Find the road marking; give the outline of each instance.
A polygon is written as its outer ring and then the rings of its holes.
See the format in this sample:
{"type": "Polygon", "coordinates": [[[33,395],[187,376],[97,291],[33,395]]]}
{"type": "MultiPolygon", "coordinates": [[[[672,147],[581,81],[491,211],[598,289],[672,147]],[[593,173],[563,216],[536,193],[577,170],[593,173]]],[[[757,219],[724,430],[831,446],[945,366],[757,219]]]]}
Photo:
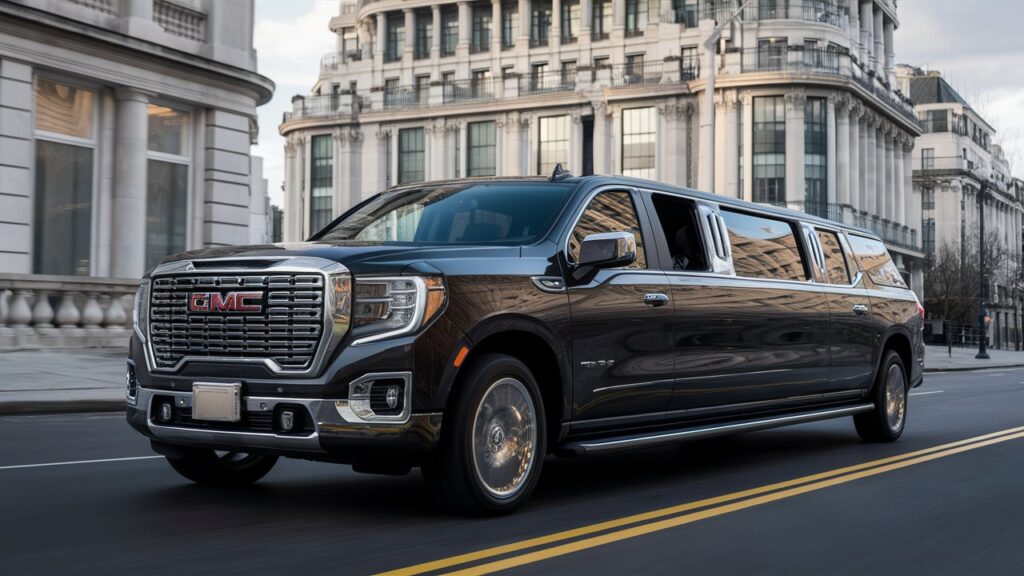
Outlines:
{"type": "Polygon", "coordinates": [[[382,576],[411,576],[444,569],[509,553],[563,541],[604,531],[659,519],[698,509],[727,503],[780,490],[811,483],[885,465],[938,453],[948,450],[1018,433],[1024,433],[1024,426],[1022,426],[910,452],[750,489],[597,523],[481,550],[406,567],[383,573],[382,576]]]}
{"type": "Polygon", "coordinates": [[[488,574],[576,552],[677,527],[714,517],[838,485],[895,470],[991,445],[1017,439],[1024,438],[1024,431],[927,455],[844,475],[732,503],[658,521],[646,523],[588,538],[448,573],[451,576],[464,576],[488,574]]]}
{"type": "Polygon", "coordinates": [[[919,396],[935,394],[943,393],[945,391],[941,390],[936,390],[938,391],[927,391],[921,392],[909,393],[909,396],[919,396]]]}
{"type": "Polygon", "coordinates": [[[46,467],[57,466],[85,464],[126,461],[143,460],[161,458],[164,456],[156,455],[148,456],[101,459],[92,460],[72,461],[34,464],[15,465],[7,466],[0,466],[0,470],[46,467]]]}

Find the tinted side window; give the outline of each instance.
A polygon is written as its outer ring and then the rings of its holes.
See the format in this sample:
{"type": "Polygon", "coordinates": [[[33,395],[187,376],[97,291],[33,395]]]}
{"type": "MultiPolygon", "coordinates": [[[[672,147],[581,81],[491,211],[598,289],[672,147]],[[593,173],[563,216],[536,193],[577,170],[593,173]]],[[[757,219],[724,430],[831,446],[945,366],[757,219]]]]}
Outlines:
{"type": "Polygon", "coordinates": [[[591,200],[569,237],[569,259],[572,263],[577,261],[582,240],[591,234],[628,231],[633,233],[636,240],[637,252],[637,260],[626,268],[642,269],[647,268],[641,232],[636,210],[630,193],[623,191],[609,191],[600,193],[591,200]]]}
{"type": "Polygon", "coordinates": [[[848,238],[852,249],[862,270],[868,275],[875,284],[895,287],[906,288],[906,285],[882,242],[871,238],[849,234],[848,238]]]}
{"type": "Polygon", "coordinates": [[[709,267],[704,247],[703,239],[697,218],[697,208],[693,202],[663,194],[654,194],[652,199],[672,261],[672,269],[682,271],[707,271],[709,267]]]}
{"type": "Polygon", "coordinates": [[[721,214],[727,225],[732,252],[734,269],[738,276],[802,281],[806,280],[806,273],[793,228],[788,222],[726,210],[722,210],[721,214]]]}
{"type": "Polygon", "coordinates": [[[830,283],[847,285],[851,283],[851,278],[847,263],[838,238],[837,234],[833,232],[822,230],[816,230],[825,258],[827,276],[830,283]]]}

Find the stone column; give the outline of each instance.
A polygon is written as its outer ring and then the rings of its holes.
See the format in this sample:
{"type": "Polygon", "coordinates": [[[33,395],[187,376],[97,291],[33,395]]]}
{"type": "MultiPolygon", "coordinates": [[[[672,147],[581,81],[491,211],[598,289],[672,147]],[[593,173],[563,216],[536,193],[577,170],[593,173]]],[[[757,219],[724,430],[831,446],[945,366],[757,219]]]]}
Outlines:
{"type": "Polygon", "coordinates": [[[431,67],[431,78],[435,81],[440,81],[440,61],[441,39],[442,35],[441,26],[441,11],[439,3],[431,6],[432,22],[432,36],[430,49],[431,67]]]}
{"type": "Polygon", "coordinates": [[[873,61],[875,73],[880,77],[884,74],[885,62],[885,55],[883,29],[884,11],[879,7],[875,7],[874,12],[874,24],[873,28],[874,48],[874,57],[873,61]]]}
{"type": "Polygon", "coordinates": [[[753,113],[752,97],[748,94],[743,95],[743,133],[741,137],[743,140],[743,187],[741,198],[748,201],[752,201],[753,195],[753,113]]]}
{"type": "Polygon", "coordinates": [[[584,42],[589,43],[593,16],[593,4],[594,0],[581,0],[581,5],[580,28],[577,32],[578,34],[579,42],[584,42]]]}
{"type": "Polygon", "coordinates": [[[722,181],[724,186],[724,194],[731,197],[742,198],[742,192],[739,188],[738,176],[739,166],[739,140],[738,127],[739,116],[737,93],[729,92],[724,103],[725,111],[725,122],[724,153],[718,156],[724,156],[724,165],[725,175],[722,181]]]}
{"type": "MultiPolygon", "coordinates": [[[[862,147],[862,119],[863,109],[859,102],[853,102],[850,111],[850,140],[849,147],[850,153],[849,180],[849,191],[848,204],[856,209],[863,209],[861,193],[862,181],[861,175],[862,169],[861,151],[862,147]]],[[[844,209],[844,217],[846,212],[844,209]]]]}
{"type": "Polygon", "coordinates": [[[406,66],[411,66],[414,55],[415,39],[416,35],[415,14],[414,10],[409,8],[403,9],[405,32],[403,57],[406,62],[406,66]]]}
{"type": "MultiPolygon", "coordinates": [[[[827,202],[830,204],[835,204],[837,200],[838,173],[839,168],[838,164],[841,162],[845,165],[847,159],[845,156],[840,159],[837,158],[837,140],[839,136],[837,132],[836,102],[834,97],[827,100],[827,129],[826,138],[827,144],[826,151],[827,173],[827,202]]],[[[844,135],[843,140],[848,142],[848,135],[844,135]]]]}
{"type": "Polygon", "coordinates": [[[458,2],[458,38],[457,51],[464,52],[468,52],[471,35],[471,11],[469,1],[463,1],[458,2]]]}
{"type": "Polygon", "coordinates": [[[873,214],[879,216],[884,217],[885,208],[886,166],[884,120],[880,119],[875,129],[875,148],[874,152],[876,156],[875,165],[876,176],[875,181],[875,187],[873,191],[875,198],[875,210],[873,214]]]}
{"type": "Polygon", "coordinates": [[[835,155],[836,159],[835,168],[835,188],[836,196],[834,202],[841,206],[850,204],[851,178],[850,174],[852,162],[849,100],[847,96],[841,95],[836,101],[834,110],[835,114],[836,130],[834,137],[830,133],[829,137],[830,143],[834,140],[836,149],[835,155]]]}
{"type": "Polygon", "coordinates": [[[867,69],[872,66],[874,55],[874,49],[873,26],[874,19],[873,10],[873,0],[868,0],[860,3],[860,23],[861,53],[860,60],[865,69],[867,69]]]}
{"type": "Polygon", "coordinates": [[[383,55],[385,50],[387,33],[387,12],[381,12],[376,14],[376,19],[377,29],[375,43],[375,55],[383,55]]]}
{"type": "Polygon", "coordinates": [[[111,272],[114,277],[125,278],[139,278],[145,271],[145,257],[147,177],[148,95],[130,88],[120,88],[116,90],[117,106],[117,117],[114,150],[115,159],[112,216],[112,250],[111,272]]]}
{"type": "Polygon", "coordinates": [[[492,0],[491,4],[492,10],[491,41],[490,48],[494,62],[492,66],[492,76],[498,79],[500,72],[500,60],[502,29],[502,4],[501,0],[492,0]]]}
{"type": "Polygon", "coordinates": [[[895,159],[895,151],[896,145],[894,127],[891,126],[887,129],[885,141],[886,148],[885,152],[886,170],[886,212],[885,217],[891,221],[895,222],[897,213],[896,207],[897,201],[895,159]]]}
{"type": "Polygon", "coordinates": [[[805,122],[804,117],[806,97],[804,93],[792,92],[785,95],[786,108],[786,201],[804,201],[806,193],[805,186],[805,122]]]}
{"type": "Polygon", "coordinates": [[[603,101],[593,102],[594,116],[593,149],[594,161],[594,170],[595,174],[611,174],[609,159],[608,148],[608,142],[610,135],[608,124],[608,113],[607,104],[603,101]]]}
{"type": "MultiPolygon", "coordinates": [[[[521,51],[529,49],[529,41],[531,34],[531,17],[532,5],[531,0],[518,0],[519,32],[519,37],[517,41],[517,49],[521,51]]],[[[525,69],[519,71],[525,73],[525,69]]],[[[525,58],[523,61],[525,66],[525,58]]]]}
{"type": "Polygon", "coordinates": [[[921,214],[922,208],[920,198],[920,194],[914,189],[913,181],[912,155],[914,147],[914,139],[909,137],[903,142],[902,149],[903,155],[902,160],[903,164],[904,192],[904,212],[907,225],[913,230],[918,230],[918,241],[922,241],[921,220],[921,214]]]}
{"type": "Polygon", "coordinates": [[[625,26],[625,0],[612,0],[613,22],[613,29],[623,29],[625,26]]]}
{"type": "Polygon", "coordinates": [[[885,78],[888,80],[892,77],[895,56],[894,49],[894,24],[893,20],[889,18],[885,18],[883,24],[884,61],[885,78]]]}
{"type": "Polygon", "coordinates": [[[557,50],[561,44],[561,0],[552,0],[552,9],[551,24],[549,40],[549,45],[555,50],[557,50]]]}
{"type": "MultiPolygon", "coordinates": [[[[726,91],[716,93],[714,113],[715,117],[715,125],[714,139],[712,145],[717,147],[720,146],[724,149],[716,148],[715,161],[713,168],[714,172],[714,186],[709,191],[722,195],[727,195],[725,159],[727,152],[724,148],[727,146],[726,141],[726,103],[725,105],[726,91]]],[[[621,153],[617,156],[621,157],[621,153]]]]}
{"type": "Polygon", "coordinates": [[[861,42],[860,23],[860,11],[859,0],[843,0],[849,11],[849,33],[851,40],[851,53],[860,59],[862,46],[861,42]]]}
{"type": "Polygon", "coordinates": [[[862,184],[863,192],[860,210],[874,216],[876,212],[877,160],[877,128],[875,114],[870,112],[865,121],[864,130],[864,140],[862,160],[864,164],[864,179],[862,184]]]}
{"type": "Polygon", "coordinates": [[[907,214],[905,210],[905,201],[906,191],[904,187],[905,183],[904,172],[904,155],[902,137],[898,136],[893,140],[894,178],[894,187],[895,193],[893,218],[901,226],[907,225],[907,214]]]}

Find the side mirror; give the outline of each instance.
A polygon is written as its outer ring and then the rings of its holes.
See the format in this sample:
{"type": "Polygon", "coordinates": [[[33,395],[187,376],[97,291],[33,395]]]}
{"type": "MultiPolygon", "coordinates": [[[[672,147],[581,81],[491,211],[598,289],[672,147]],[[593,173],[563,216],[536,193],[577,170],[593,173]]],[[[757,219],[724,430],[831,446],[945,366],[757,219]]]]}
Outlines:
{"type": "Polygon", "coordinates": [[[636,241],[632,232],[624,231],[593,234],[586,237],[581,244],[578,264],[580,268],[586,267],[595,268],[612,268],[626,266],[636,261],[637,255],[636,241]]]}

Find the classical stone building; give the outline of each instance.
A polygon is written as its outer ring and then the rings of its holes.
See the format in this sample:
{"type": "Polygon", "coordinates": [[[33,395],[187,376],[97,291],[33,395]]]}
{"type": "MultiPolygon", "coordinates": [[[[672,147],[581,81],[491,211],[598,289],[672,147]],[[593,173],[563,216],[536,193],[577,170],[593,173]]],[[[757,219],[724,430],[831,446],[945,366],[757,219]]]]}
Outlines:
{"type": "MultiPolygon", "coordinates": [[[[125,318],[120,294],[135,292],[130,283],[167,254],[200,247],[252,242],[251,221],[266,222],[265,185],[249,151],[256,132],[256,107],[271,99],[274,83],[256,72],[252,0],[2,0],[0,4],[0,345],[12,342],[4,328],[114,326],[125,318]]],[[[20,341],[27,342],[40,334],[27,330],[20,341]]]]}
{"type": "MultiPolygon", "coordinates": [[[[984,207],[986,235],[994,244],[992,251],[1001,255],[1001,263],[989,272],[990,340],[994,346],[1017,349],[1021,343],[1021,296],[1015,280],[1021,261],[1024,208],[1020,181],[1013,178],[1003,150],[994,143],[996,131],[939,73],[900,65],[897,69],[897,82],[912,99],[924,133],[917,139],[913,155],[913,185],[922,202],[923,249],[933,257],[944,249],[968,258],[980,243],[979,194],[985,184],[984,207]]],[[[931,328],[938,333],[947,328],[941,318],[934,318],[931,328]]]]}
{"type": "Polygon", "coordinates": [[[301,239],[359,200],[394,184],[464,176],[548,174],[559,161],[574,173],[624,174],[710,190],[725,195],[784,205],[874,229],[886,240],[913,289],[921,291],[920,202],[911,186],[911,149],[920,128],[907,99],[893,88],[894,31],[899,25],[892,0],[751,0],[714,43],[716,77],[713,110],[703,104],[708,81],[704,44],[718,24],[727,22],[739,4],[731,0],[500,0],[428,2],[424,0],[343,0],[329,27],[337,34],[337,51],[325,56],[310,94],[296,97],[279,131],[287,137],[284,239],[301,239]]]}

